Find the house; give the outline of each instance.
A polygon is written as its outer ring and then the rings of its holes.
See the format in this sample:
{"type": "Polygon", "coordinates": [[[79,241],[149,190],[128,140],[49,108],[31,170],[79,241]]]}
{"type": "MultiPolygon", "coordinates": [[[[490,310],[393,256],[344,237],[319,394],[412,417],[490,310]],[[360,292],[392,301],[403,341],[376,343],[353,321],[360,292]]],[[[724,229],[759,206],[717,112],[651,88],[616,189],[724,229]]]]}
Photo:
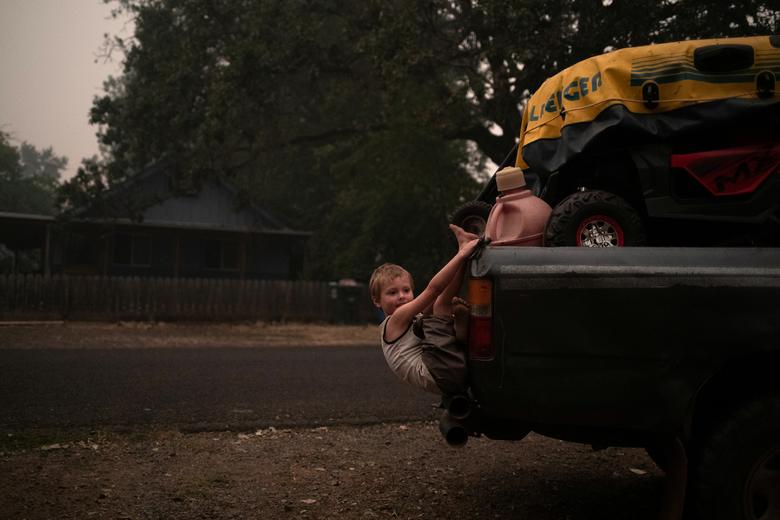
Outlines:
{"type": "Polygon", "coordinates": [[[293,279],[300,277],[303,266],[305,242],[310,233],[291,229],[264,209],[250,205],[238,208],[234,189],[226,183],[217,181],[204,184],[199,190],[184,194],[174,192],[170,186],[170,179],[161,168],[153,168],[110,193],[106,200],[108,204],[118,208],[132,198],[138,208],[132,218],[107,218],[91,207],[74,212],[74,217],[66,221],[43,216],[0,213],[0,241],[10,250],[41,248],[42,272],[53,273],[128,276],[293,279]]]}
{"type": "Polygon", "coordinates": [[[42,272],[49,274],[48,266],[45,262],[47,252],[50,250],[50,230],[55,220],[54,216],[46,215],[4,212],[0,212],[0,273],[33,272],[42,272]]]}

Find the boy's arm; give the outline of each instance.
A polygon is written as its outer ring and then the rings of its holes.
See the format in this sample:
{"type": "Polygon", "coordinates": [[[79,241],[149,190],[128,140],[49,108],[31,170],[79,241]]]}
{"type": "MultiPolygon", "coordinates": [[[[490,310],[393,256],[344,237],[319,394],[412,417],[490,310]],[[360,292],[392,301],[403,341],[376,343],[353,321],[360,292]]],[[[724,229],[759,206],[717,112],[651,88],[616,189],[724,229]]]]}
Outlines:
{"type": "Polygon", "coordinates": [[[459,250],[456,254],[430,281],[427,287],[414,299],[398,308],[391,316],[386,326],[387,336],[393,338],[398,337],[405,332],[414,317],[428,307],[432,306],[438,295],[443,292],[458,273],[478,244],[478,239],[474,239],[460,245],[459,250]]]}
{"type": "MultiPolygon", "coordinates": [[[[465,268],[465,262],[459,266],[458,270],[445,289],[436,298],[433,304],[423,312],[439,316],[448,316],[452,314],[453,298],[459,293],[463,279],[465,268]]],[[[451,224],[450,227],[458,243],[459,248],[470,241],[479,238],[477,235],[466,231],[459,227],[451,224]]]]}

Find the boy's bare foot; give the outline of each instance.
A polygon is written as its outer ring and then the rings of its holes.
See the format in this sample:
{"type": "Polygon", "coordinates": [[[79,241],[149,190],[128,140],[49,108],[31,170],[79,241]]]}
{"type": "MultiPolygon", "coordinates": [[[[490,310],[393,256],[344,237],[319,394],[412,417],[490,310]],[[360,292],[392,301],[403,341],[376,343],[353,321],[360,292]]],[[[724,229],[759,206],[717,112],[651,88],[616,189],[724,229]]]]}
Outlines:
{"type": "Polygon", "coordinates": [[[453,232],[455,236],[458,243],[459,247],[463,244],[475,239],[479,239],[479,236],[472,233],[466,231],[460,227],[450,223],[449,227],[453,232]]]}
{"type": "Polygon", "coordinates": [[[468,328],[470,308],[469,304],[463,299],[457,296],[452,298],[452,310],[455,335],[457,342],[463,345],[466,345],[468,341],[468,328]]]}

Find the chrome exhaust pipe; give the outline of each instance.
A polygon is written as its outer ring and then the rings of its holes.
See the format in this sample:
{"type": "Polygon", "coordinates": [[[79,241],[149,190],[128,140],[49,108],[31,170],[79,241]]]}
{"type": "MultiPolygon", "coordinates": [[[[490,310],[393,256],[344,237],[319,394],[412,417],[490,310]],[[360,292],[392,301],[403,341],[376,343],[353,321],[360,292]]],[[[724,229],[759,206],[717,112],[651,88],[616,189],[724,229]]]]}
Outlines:
{"type": "Polygon", "coordinates": [[[451,446],[456,447],[462,447],[468,442],[469,433],[464,423],[454,417],[446,410],[439,421],[439,429],[446,442],[451,446]]]}

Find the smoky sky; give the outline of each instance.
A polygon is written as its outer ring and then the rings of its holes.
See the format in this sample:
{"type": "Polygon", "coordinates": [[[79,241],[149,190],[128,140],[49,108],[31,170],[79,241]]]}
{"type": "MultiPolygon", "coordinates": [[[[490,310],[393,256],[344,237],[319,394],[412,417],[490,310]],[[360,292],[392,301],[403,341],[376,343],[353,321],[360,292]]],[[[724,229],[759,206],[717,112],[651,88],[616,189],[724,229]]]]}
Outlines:
{"type": "Polygon", "coordinates": [[[111,7],[100,0],[0,0],[0,129],[10,134],[15,145],[26,140],[40,149],[52,146],[56,154],[68,157],[69,161],[65,177],[73,176],[82,158],[97,154],[96,129],[88,124],[88,114],[93,97],[102,93],[102,83],[110,75],[117,75],[121,69],[121,55],[108,62],[100,56],[104,33],[131,35],[133,27],[125,20],[110,19],[111,7]]]}

